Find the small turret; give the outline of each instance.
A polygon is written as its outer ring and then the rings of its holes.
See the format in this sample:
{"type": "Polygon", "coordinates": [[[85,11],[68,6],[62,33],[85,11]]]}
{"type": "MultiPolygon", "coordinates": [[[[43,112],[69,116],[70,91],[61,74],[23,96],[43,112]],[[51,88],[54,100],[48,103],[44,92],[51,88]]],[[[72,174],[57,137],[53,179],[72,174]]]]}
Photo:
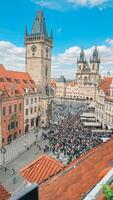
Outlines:
{"type": "Polygon", "coordinates": [[[29,35],[28,34],[27,29],[27,24],[25,27],[25,36],[29,35]]]}
{"type": "Polygon", "coordinates": [[[53,32],[51,28],[50,39],[53,40],[53,32]]]}

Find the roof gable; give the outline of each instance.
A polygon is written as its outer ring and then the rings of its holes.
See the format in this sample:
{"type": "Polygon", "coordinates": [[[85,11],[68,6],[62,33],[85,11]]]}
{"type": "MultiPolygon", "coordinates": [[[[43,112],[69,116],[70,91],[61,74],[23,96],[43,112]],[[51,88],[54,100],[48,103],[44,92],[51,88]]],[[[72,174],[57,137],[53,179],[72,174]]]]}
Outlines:
{"type": "Polygon", "coordinates": [[[0,200],[6,200],[11,196],[1,184],[0,187],[0,200]]]}
{"type": "Polygon", "coordinates": [[[99,176],[101,172],[102,171],[111,165],[112,164],[110,164],[113,159],[113,138],[105,143],[100,145],[99,146],[94,148],[73,162],[62,172],[56,177],[54,178],[46,184],[46,183],[41,186],[40,195],[40,199],[43,200],[54,200],[52,199],[59,200],[73,200],[77,199],[78,200],[82,199],[83,195],[93,188],[93,186],[100,180],[100,176],[99,176]]]}
{"type": "Polygon", "coordinates": [[[21,175],[25,177],[29,182],[36,182],[40,184],[41,183],[53,176],[55,175],[62,170],[64,166],[58,161],[57,161],[49,156],[45,155],[42,156],[38,158],[38,159],[34,161],[29,165],[25,167],[25,168],[20,171],[21,175]]]}

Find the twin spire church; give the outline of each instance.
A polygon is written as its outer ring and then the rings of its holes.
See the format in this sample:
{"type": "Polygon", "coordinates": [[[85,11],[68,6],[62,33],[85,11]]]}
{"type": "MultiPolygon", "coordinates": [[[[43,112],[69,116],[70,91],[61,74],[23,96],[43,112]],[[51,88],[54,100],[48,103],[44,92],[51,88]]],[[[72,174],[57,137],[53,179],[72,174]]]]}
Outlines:
{"type": "Polygon", "coordinates": [[[85,54],[83,49],[81,50],[80,57],[81,58],[77,59],[77,68],[76,79],[78,83],[83,84],[92,84],[97,85],[100,81],[100,77],[101,79],[99,72],[100,60],[98,51],[96,46],[95,45],[95,49],[94,49],[92,57],[90,59],[89,64],[87,61],[85,57],[85,54]]]}

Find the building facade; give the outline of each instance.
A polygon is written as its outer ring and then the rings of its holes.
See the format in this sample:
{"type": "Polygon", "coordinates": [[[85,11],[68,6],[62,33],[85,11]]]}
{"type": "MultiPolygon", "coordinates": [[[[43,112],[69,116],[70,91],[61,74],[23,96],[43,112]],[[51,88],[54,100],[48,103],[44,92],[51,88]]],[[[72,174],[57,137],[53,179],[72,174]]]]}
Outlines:
{"type": "Polygon", "coordinates": [[[38,91],[40,91],[41,99],[41,105],[40,110],[41,114],[41,123],[45,124],[45,126],[48,125],[49,121],[48,117],[49,113],[49,111],[51,116],[51,112],[50,107],[52,99],[50,91],[50,87],[51,69],[51,52],[53,45],[53,40],[52,31],[49,37],[47,31],[46,26],[45,19],[43,11],[38,11],[35,18],[31,34],[28,34],[27,29],[26,29],[25,33],[25,37],[26,61],[26,72],[28,72],[35,83],[37,87],[38,91]],[[44,108],[43,107],[44,105],[46,107],[44,108]],[[41,108],[43,108],[43,110],[41,110],[41,108]]]}
{"type": "Polygon", "coordinates": [[[101,123],[101,127],[105,129],[113,129],[113,77],[106,77],[104,78],[103,78],[98,88],[98,93],[96,99],[96,105],[95,116],[97,121],[101,123]]]}
{"type": "Polygon", "coordinates": [[[25,133],[26,133],[33,130],[34,129],[40,127],[40,119],[39,106],[40,108],[39,103],[39,99],[40,99],[38,94],[34,94],[30,95],[25,95],[24,98],[24,129],[25,133]]]}
{"type": "Polygon", "coordinates": [[[85,59],[85,54],[83,49],[81,50],[80,57],[81,58],[77,59],[77,68],[76,79],[79,84],[84,84],[82,85],[89,84],[98,85],[98,84],[100,81],[100,77],[99,70],[100,60],[97,48],[96,46],[95,49],[94,49],[92,57],[90,58],[90,62],[87,62],[86,57],[85,59]]]}
{"type": "Polygon", "coordinates": [[[77,67],[76,80],[68,82],[64,81],[65,78],[62,75],[58,80],[54,81],[52,79],[51,83],[51,87],[53,88],[55,97],[64,98],[70,98],[82,100],[91,100],[95,101],[97,92],[97,88],[100,82],[101,78],[99,73],[99,69],[100,61],[99,54],[97,48],[96,46],[90,59],[90,62],[88,63],[85,57],[85,54],[83,49],[81,50],[79,59],[77,59],[77,67]]]}
{"type": "Polygon", "coordinates": [[[39,96],[38,91],[34,82],[31,78],[29,74],[25,72],[10,71],[5,69],[3,65],[0,65],[0,120],[0,147],[1,147],[9,143],[26,132],[30,131],[35,128],[40,126],[39,121],[40,114],[39,109],[39,101],[40,97],[39,96]]]}

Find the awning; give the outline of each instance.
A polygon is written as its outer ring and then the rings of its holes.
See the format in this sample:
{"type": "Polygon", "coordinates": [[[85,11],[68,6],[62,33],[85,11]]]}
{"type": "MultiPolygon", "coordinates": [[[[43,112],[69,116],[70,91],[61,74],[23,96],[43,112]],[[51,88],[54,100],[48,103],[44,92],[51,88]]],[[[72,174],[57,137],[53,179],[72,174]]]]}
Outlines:
{"type": "Polygon", "coordinates": [[[95,117],[94,113],[89,113],[91,112],[87,113],[83,113],[81,116],[80,114],[80,117],[85,118],[94,118],[95,117]]]}
{"type": "Polygon", "coordinates": [[[87,127],[100,127],[102,125],[100,123],[96,122],[83,122],[84,126],[87,127]]]}

